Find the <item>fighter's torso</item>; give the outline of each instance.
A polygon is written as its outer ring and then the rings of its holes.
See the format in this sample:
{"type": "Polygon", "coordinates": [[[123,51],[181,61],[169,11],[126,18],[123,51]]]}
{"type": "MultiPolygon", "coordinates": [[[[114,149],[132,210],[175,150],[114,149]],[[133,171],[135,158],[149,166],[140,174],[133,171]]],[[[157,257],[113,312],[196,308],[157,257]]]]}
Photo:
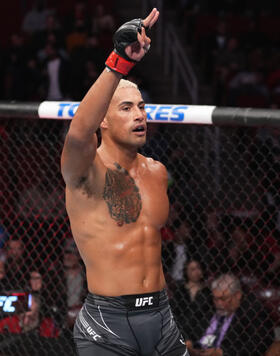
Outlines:
{"type": "Polygon", "coordinates": [[[166,183],[162,166],[150,159],[141,157],[141,163],[136,171],[128,172],[117,163],[105,166],[104,174],[96,187],[94,179],[85,180],[79,189],[66,189],[66,207],[70,220],[72,232],[86,266],[89,290],[97,294],[110,295],[132,294],[149,292],[161,289],[165,286],[161,263],[161,243],[160,228],[165,224],[168,214],[169,205],[166,190],[166,183]]]}

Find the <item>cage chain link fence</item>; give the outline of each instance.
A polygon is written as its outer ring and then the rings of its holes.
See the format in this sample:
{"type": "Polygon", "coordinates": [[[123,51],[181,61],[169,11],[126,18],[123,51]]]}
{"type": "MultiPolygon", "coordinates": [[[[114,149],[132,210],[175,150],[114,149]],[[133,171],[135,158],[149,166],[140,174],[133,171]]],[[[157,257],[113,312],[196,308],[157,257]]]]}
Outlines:
{"type": "MultiPolygon", "coordinates": [[[[232,273],[241,283],[243,295],[254,295],[258,303],[266,308],[266,314],[248,313],[251,324],[259,323],[259,329],[270,321],[274,331],[280,325],[280,279],[279,216],[280,198],[279,191],[280,143],[278,129],[234,128],[221,128],[206,126],[149,124],[149,136],[147,144],[141,151],[166,165],[168,172],[168,190],[170,201],[170,212],[168,222],[162,229],[162,256],[168,291],[174,315],[186,339],[199,340],[204,325],[215,308],[211,287],[211,282],[224,273],[232,273]],[[199,286],[199,292],[191,290],[192,283],[199,286]]],[[[83,264],[73,243],[64,203],[64,184],[60,172],[60,156],[69,121],[16,119],[0,120],[1,163],[0,278],[1,297],[0,304],[0,355],[75,355],[71,334],[74,320],[86,294],[86,289],[83,264]],[[79,277],[75,278],[69,272],[78,260],[79,277]],[[30,310],[30,297],[34,303],[30,310]]],[[[266,344],[254,335],[246,335],[249,331],[244,329],[238,331],[265,352],[266,344]]],[[[248,348],[248,355],[252,354],[248,348]]]]}

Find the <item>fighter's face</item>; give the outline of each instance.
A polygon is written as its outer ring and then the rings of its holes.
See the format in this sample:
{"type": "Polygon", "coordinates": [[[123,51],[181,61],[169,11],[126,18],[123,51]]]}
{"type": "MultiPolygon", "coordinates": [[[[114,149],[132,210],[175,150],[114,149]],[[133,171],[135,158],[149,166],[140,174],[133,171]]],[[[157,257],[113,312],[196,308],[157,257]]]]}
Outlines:
{"type": "Polygon", "coordinates": [[[108,134],[113,141],[121,145],[140,148],[146,141],[147,124],[146,123],[147,116],[145,111],[144,104],[140,91],[135,88],[118,88],[113,97],[105,118],[101,125],[104,133],[108,134]]]}

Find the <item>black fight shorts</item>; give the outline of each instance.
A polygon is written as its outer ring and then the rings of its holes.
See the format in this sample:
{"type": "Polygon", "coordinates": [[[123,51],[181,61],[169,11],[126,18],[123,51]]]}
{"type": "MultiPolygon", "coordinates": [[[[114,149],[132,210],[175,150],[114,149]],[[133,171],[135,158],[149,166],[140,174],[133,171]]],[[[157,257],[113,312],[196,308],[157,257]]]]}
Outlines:
{"type": "Polygon", "coordinates": [[[137,295],[128,295],[117,297],[105,297],[89,293],[83,306],[76,320],[74,328],[74,341],[79,356],[110,356],[114,355],[127,356],[189,356],[185,343],[175,323],[169,304],[166,289],[160,292],[137,295]]]}

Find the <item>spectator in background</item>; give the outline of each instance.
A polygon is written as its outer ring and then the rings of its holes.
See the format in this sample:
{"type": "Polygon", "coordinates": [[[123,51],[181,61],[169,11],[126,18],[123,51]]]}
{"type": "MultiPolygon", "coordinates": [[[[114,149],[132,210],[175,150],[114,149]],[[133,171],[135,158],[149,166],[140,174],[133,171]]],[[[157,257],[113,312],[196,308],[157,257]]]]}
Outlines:
{"type": "Polygon", "coordinates": [[[264,225],[264,219],[259,219],[250,229],[250,234],[254,237],[253,242],[249,248],[252,258],[248,262],[258,279],[264,283],[269,285],[274,284],[280,286],[280,246],[275,236],[274,231],[270,231],[269,224],[264,225]]]}
{"type": "Polygon", "coordinates": [[[67,51],[69,54],[78,47],[83,47],[86,45],[87,35],[87,30],[85,25],[83,21],[79,19],[77,19],[72,29],[68,34],[66,37],[66,47],[67,51]]]}
{"type": "Polygon", "coordinates": [[[243,294],[239,280],[233,274],[223,274],[212,282],[211,287],[215,311],[209,320],[202,319],[200,322],[203,333],[196,339],[186,341],[191,356],[220,356],[224,355],[245,356],[262,356],[273,342],[273,325],[268,313],[260,302],[251,294],[247,295],[243,294]]]}
{"type": "Polygon", "coordinates": [[[8,282],[6,276],[6,272],[5,265],[4,261],[1,261],[0,259],[0,293],[6,290],[7,290],[8,286],[8,282]]]}
{"type": "Polygon", "coordinates": [[[174,230],[171,224],[167,223],[164,227],[161,228],[162,249],[162,260],[164,272],[168,274],[171,279],[170,281],[171,283],[172,278],[170,274],[171,267],[173,263],[174,257],[174,243],[175,235],[174,230]]]}
{"type": "Polygon", "coordinates": [[[57,325],[61,328],[64,326],[63,321],[63,317],[59,313],[61,312],[60,308],[60,304],[66,304],[66,299],[61,290],[58,290],[65,288],[57,285],[57,279],[53,278],[53,274],[48,271],[41,270],[37,269],[32,269],[29,274],[29,281],[27,289],[27,292],[30,293],[40,299],[40,305],[41,303],[40,311],[41,317],[46,318],[53,321],[57,325]],[[63,300],[61,301],[58,296],[61,292],[63,300]],[[55,292],[52,290],[55,289],[55,292]]]}
{"type": "Polygon", "coordinates": [[[54,14],[49,14],[46,18],[46,23],[45,28],[39,31],[33,35],[32,41],[35,51],[37,51],[45,47],[49,40],[50,36],[54,37],[56,42],[59,47],[64,47],[64,34],[58,21],[58,20],[54,14]]]}
{"type": "Polygon", "coordinates": [[[67,303],[68,311],[68,325],[71,329],[73,326],[77,315],[81,308],[85,298],[87,289],[85,275],[85,271],[83,267],[79,253],[73,238],[66,241],[64,249],[63,263],[65,280],[66,280],[67,303]]]}
{"type": "Polygon", "coordinates": [[[225,260],[228,270],[240,276],[241,279],[245,278],[259,279],[266,283],[272,281],[276,282],[276,274],[280,266],[280,248],[275,238],[267,226],[264,226],[264,220],[260,218],[260,222],[256,222],[249,228],[244,224],[236,225],[231,234],[231,240],[228,246],[227,258],[225,260]]]}
{"type": "Polygon", "coordinates": [[[39,296],[35,294],[32,294],[32,300],[30,309],[28,310],[12,316],[9,316],[1,320],[0,321],[0,333],[11,334],[20,334],[33,332],[43,337],[53,338],[54,337],[58,337],[60,331],[56,328],[52,319],[48,318],[41,318],[40,313],[41,302],[39,296]]]}
{"type": "Polygon", "coordinates": [[[69,60],[69,55],[65,49],[61,45],[58,41],[56,36],[52,33],[49,33],[46,39],[46,41],[44,47],[38,50],[37,53],[38,60],[42,63],[48,59],[49,51],[48,53],[49,49],[48,45],[55,46],[59,55],[59,57],[63,59],[65,61],[69,60]]]}
{"type": "Polygon", "coordinates": [[[267,107],[269,100],[269,93],[268,89],[266,85],[264,73],[264,51],[258,48],[252,50],[248,55],[247,63],[237,72],[232,77],[228,83],[228,100],[227,105],[246,107],[246,106],[261,107],[267,107]]]}
{"type": "Polygon", "coordinates": [[[91,29],[92,33],[96,33],[98,36],[100,41],[100,45],[104,50],[108,50],[111,48],[112,38],[113,33],[115,30],[116,25],[115,24],[115,19],[113,15],[111,13],[107,12],[102,2],[98,3],[94,10],[94,14],[92,18],[91,29]]]}
{"type": "Polygon", "coordinates": [[[178,323],[179,327],[185,338],[196,339],[202,332],[201,325],[201,321],[209,316],[212,312],[212,303],[211,292],[206,283],[205,277],[200,262],[196,260],[190,260],[185,263],[184,270],[184,279],[179,282],[173,296],[171,305],[176,319],[178,323]]]}
{"type": "Polygon", "coordinates": [[[226,261],[227,267],[233,272],[238,275],[249,275],[253,272],[250,268],[248,262],[253,256],[250,250],[250,246],[252,243],[252,237],[244,225],[236,225],[234,229],[231,234],[231,240],[228,247],[228,257],[226,261]]]}
{"type": "Polygon", "coordinates": [[[201,47],[198,51],[198,55],[202,61],[203,70],[205,78],[208,82],[212,80],[214,63],[218,52],[224,51],[227,45],[229,38],[229,31],[227,22],[222,18],[217,20],[216,27],[215,31],[211,32],[204,38],[201,39],[201,44],[197,45],[201,47]]]}
{"type": "Polygon", "coordinates": [[[186,217],[184,213],[181,213],[178,221],[177,226],[174,226],[174,231],[183,237],[185,246],[186,246],[185,251],[187,259],[194,259],[204,261],[206,249],[206,243],[200,235],[200,226],[197,227],[193,220],[190,224],[186,217]]]}
{"type": "Polygon", "coordinates": [[[0,261],[5,261],[6,256],[5,255],[5,243],[8,241],[9,237],[9,236],[6,231],[3,225],[0,224],[0,261]]]}
{"type": "Polygon", "coordinates": [[[215,94],[215,103],[221,105],[225,105],[226,101],[227,89],[228,83],[235,74],[237,72],[244,67],[245,59],[245,54],[240,46],[240,42],[237,37],[231,36],[228,40],[226,44],[225,48],[218,50],[213,59],[213,78],[215,94]]]}
{"type": "Polygon", "coordinates": [[[85,75],[82,83],[82,87],[80,93],[82,96],[82,97],[86,94],[90,87],[91,87],[92,83],[96,81],[100,73],[97,68],[96,63],[91,60],[87,60],[84,65],[85,67],[85,75]]]}
{"type": "Polygon", "coordinates": [[[5,261],[6,276],[9,290],[25,290],[27,283],[27,274],[30,262],[26,255],[24,245],[22,240],[18,238],[14,237],[10,237],[6,244],[6,263],[5,261]]]}
{"type": "MultiPolygon", "coordinates": [[[[255,142],[255,146],[257,146],[259,154],[256,158],[258,166],[258,171],[254,166],[254,162],[252,162],[252,169],[259,180],[261,189],[262,189],[261,193],[264,198],[264,205],[266,206],[273,207],[279,214],[279,222],[275,221],[276,227],[280,232],[280,202],[279,191],[280,181],[279,177],[280,171],[280,142],[279,138],[280,134],[280,131],[278,127],[268,127],[260,131],[255,142]]],[[[255,149],[253,145],[252,150],[255,149]]]]}
{"type": "Polygon", "coordinates": [[[41,294],[46,305],[43,309],[45,315],[53,317],[59,327],[67,333],[72,330],[73,324],[78,313],[84,301],[84,299],[87,289],[84,266],[83,265],[75,243],[71,234],[65,241],[61,258],[56,260],[49,268],[43,279],[44,287],[41,294]]]}
{"type": "Polygon", "coordinates": [[[175,255],[175,251],[174,249],[176,236],[175,235],[175,230],[176,222],[174,225],[173,221],[178,221],[177,218],[178,217],[177,212],[173,205],[170,205],[170,211],[169,216],[166,225],[161,228],[162,252],[162,260],[163,268],[165,275],[167,286],[167,291],[170,298],[173,293],[176,282],[171,275],[172,268],[174,261],[175,255]]]}
{"type": "Polygon", "coordinates": [[[29,35],[33,34],[35,32],[45,29],[47,16],[50,14],[50,10],[46,8],[45,4],[45,0],[34,0],[32,8],[25,14],[22,25],[22,30],[29,35]]]}
{"type": "Polygon", "coordinates": [[[25,68],[27,56],[26,46],[23,37],[19,34],[15,33],[10,36],[10,42],[5,57],[5,62],[4,87],[4,93],[6,99],[15,100],[25,100],[25,87],[26,81],[25,72],[25,68]]]}
{"type": "MultiPolygon", "coordinates": [[[[17,203],[16,211],[21,221],[27,221],[34,224],[36,222],[47,222],[48,224],[53,223],[54,220],[57,220],[58,216],[64,214],[64,207],[62,202],[63,192],[60,185],[54,186],[48,177],[48,173],[43,169],[36,172],[36,176],[32,177],[32,185],[28,186],[23,186],[24,190],[21,194],[17,203]]],[[[46,158],[44,150],[40,151],[40,158],[46,158]]]]}
{"type": "Polygon", "coordinates": [[[37,60],[35,57],[31,57],[27,59],[27,61],[25,71],[27,80],[25,82],[25,89],[26,99],[32,101],[39,101],[43,99],[42,90],[42,74],[37,60]]]}
{"type": "Polygon", "coordinates": [[[68,34],[72,32],[74,28],[78,24],[81,26],[88,32],[89,27],[89,23],[88,10],[85,1],[81,1],[79,0],[75,2],[74,6],[71,7],[71,12],[65,16],[63,23],[63,29],[64,27],[66,33],[68,34]]]}
{"type": "Polygon", "coordinates": [[[64,276],[63,265],[62,260],[61,263],[55,263],[49,268],[44,276],[43,281],[44,288],[42,291],[41,295],[43,303],[42,307],[42,311],[45,316],[50,317],[54,320],[59,329],[65,329],[67,326],[67,302],[66,281],[64,276]]]}
{"type": "Polygon", "coordinates": [[[186,220],[181,221],[176,219],[173,224],[175,233],[173,241],[173,264],[171,267],[170,274],[174,281],[183,281],[185,272],[184,270],[185,264],[187,260],[187,243],[192,239],[191,234],[191,228],[189,224],[186,220]]]}
{"type": "MultiPolygon", "coordinates": [[[[184,35],[186,39],[187,43],[192,43],[193,38],[193,34],[195,31],[195,27],[196,17],[199,12],[200,8],[200,1],[194,0],[180,0],[176,2],[176,19],[178,19],[178,24],[180,27],[180,29],[184,35]]],[[[174,7],[174,1],[170,1],[170,2],[174,7]]]]}
{"type": "Polygon", "coordinates": [[[42,293],[43,286],[43,282],[41,273],[40,272],[36,270],[32,270],[30,273],[29,284],[29,286],[31,293],[38,293],[38,294],[42,293]]]}
{"type": "Polygon", "coordinates": [[[98,35],[92,34],[87,36],[86,41],[86,45],[84,46],[75,47],[71,53],[70,59],[71,61],[71,72],[70,85],[71,99],[79,101],[83,97],[89,88],[96,79],[103,69],[104,63],[106,58],[105,51],[100,47],[98,35]]]}
{"type": "Polygon", "coordinates": [[[64,59],[60,56],[58,48],[55,44],[48,43],[45,48],[46,53],[47,57],[44,68],[44,73],[46,80],[46,100],[61,100],[69,98],[69,63],[64,59]]]}
{"type": "Polygon", "coordinates": [[[100,41],[98,35],[93,33],[93,34],[88,35],[86,44],[85,49],[85,54],[87,59],[93,61],[97,67],[98,71],[101,72],[106,58],[106,52],[100,45],[100,41]]]}
{"type": "MultiPolygon", "coordinates": [[[[6,295],[6,291],[8,290],[8,282],[6,276],[6,271],[5,264],[4,262],[0,260],[0,295],[6,295]]],[[[1,303],[0,308],[0,321],[5,315],[5,314],[3,310],[4,303],[1,303]]],[[[1,345],[0,348],[1,350],[1,345]]]]}
{"type": "Polygon", "coordinates": [[[105,7],[102,3],[98,3],[100,4],[97,4],[94,10],[94,15],[92,18],[92,32],[98,34],[102,36],[103,33],[107,33],[111,34],[114,32],[115,28],[115,20],[112,14],[106,11],[105,7]]]}
{"type": "Polygon", "coordinates": [[[280,131],[278,127],[267,127],[259,130],[250,151],[251,151],[254,158],[250,163],[250,168],[258,181],[258,190],[259,199],[257,208],[261,212],[258,220],[256,223],[259,227],[259,234],[261,234],[261,228],[265,225],[270,231],[271,235],[274,235],[280,245],[280,197],[279,193],[280,181],[280,142],[279,137],[280,131]],[[257,155],[256,152],[256,146],[257,148],[257,155]]]}
{"type": "Polygon", "coordinates": [[[256,48],[264,47],[264,46],[268,45],[267,41],[266,40],[265,34],[259,30],[258,25],[258,21],[256,17],[254,16],[250,16],[252,17],[247,17],[248,20],[246,32],[242,34],[240,40],[244,55],[250,51],[256,48]]]}
{"type": "MultiPolygon", "coordinates": [[[[214,275],[218,271],[223,271],[226,264],[226,258],[228,250],[227,249],[227,245],[225,237],[223,233],[223,216],[220,215],[219,211],[215,210],[209,210],[206,216],[206,226],[207,242],[207,246],[206,263],[208,267],[208,271],[209,275],[214,275]]],[[[227,229],[229,225],[226,223],[227,229]]]]}

